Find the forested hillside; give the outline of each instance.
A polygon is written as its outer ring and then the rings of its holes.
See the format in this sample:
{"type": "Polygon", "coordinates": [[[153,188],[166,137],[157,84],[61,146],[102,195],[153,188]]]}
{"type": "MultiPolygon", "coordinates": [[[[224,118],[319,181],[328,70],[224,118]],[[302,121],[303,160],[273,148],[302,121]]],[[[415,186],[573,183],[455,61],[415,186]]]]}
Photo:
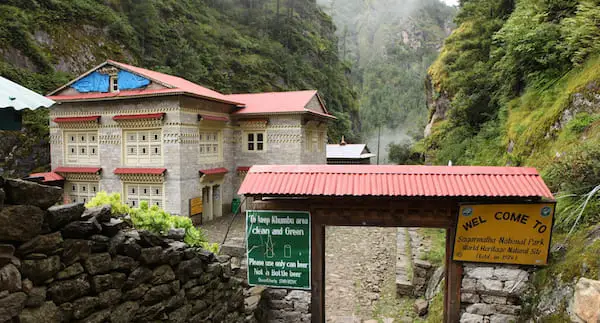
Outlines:
{"type": "Polygon", "coordinates": [[[314,0],[123,0],[41,0],[33,1],[7,0],[0,5],[0,74],[37,91],[45,92],[56,87],[75,75],[85,71],[108,58],[180,76],[203,85],[226,93],[312,89],[319,89],[329,108],[338,118],[329,136],[337,140],[343,132],[348,138],[353,136],[352,122],[357,120],[356,96],[346,75],[350,70],[338,58],[335,28],[330,18],[318,8],[314,0]]]}
{"type": "Polygon", "coordinates": [[[438,0],[343,0],[319,0],[318,2],[331,14],[336,25],[339,42],[340,55],[352,65],[352,78],[355,82],[359,93],[360,128],[363,139],[368,141],[372,150],[376,148],[377,142],[378,128],[382,126],[382,139],[381,161],[387,160],[386,150],[388,143],[411,140],[407,135],[420,137],[426,123],[427,113],[424,85],[427,69],[437,56],[444,40],[453,28],[452,22],[456,9],[447,6],[438,0]]]}
{"type": "Polygon", "coordinates": [[[600,200],[597,193],[600,185],[600,37],[600,9],[598,1],[578,0],[463,0],[456,20],[457,28],[446,41],[440,56],[429,70],[429,84],[430,120],[423,146],[415,149],[426,152],[428,164],[447,164],[450,159],[456,165],[499,165],[532,166],[537,168],[558,198],[558,212],[554,230],[554,250],[563,250],[553,254],[552,265],[538,274],[535,282],[537,291],[532,297],[531,316],[566,321],[568,297],[564,290],[572,287],[573,279],[579,276],[597,279],[600,266],[598,229],[593,229],[600,219],[600,200]]]}

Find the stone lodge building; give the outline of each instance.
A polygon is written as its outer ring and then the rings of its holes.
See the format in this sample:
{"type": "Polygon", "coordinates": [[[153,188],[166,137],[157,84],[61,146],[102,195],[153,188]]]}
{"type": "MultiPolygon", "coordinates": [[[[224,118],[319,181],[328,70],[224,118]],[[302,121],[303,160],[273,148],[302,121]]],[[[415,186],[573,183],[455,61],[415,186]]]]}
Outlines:
{"type": "Polygon", "coordinates": [[[108,60],[49,94],[49,98],[56,101],[50,113],[50,131],[52,171],[65,179],[65,201],[87,201],[99,191],[120,192],[124,202],[136,207],[144,200],[177,215],[191,215],[191,200],[201,207],[204,221],[218,217],[231,209],[231,203],[246,172],[253,164],[326,164],[327,124],[334,118],[327,110],[317,91],[305,91],[225,95],[177,77],[108,60]]]}

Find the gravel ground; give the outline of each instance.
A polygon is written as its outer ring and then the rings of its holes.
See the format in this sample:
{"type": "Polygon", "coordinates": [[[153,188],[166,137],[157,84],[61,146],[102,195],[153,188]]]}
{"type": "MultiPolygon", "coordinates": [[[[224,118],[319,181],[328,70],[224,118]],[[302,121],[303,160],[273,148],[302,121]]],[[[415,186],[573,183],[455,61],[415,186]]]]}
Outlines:
{"type": "Polygon", "coordinates": [[[326,286],[325,290],[326,322],[361,322],[365,320],[372,319],[373,311],[382,293],[384,283],[394,281],[395,270],[396,246],[396,228],[352,227],[327,227],[326,234],[326,286]]]}
{"type": "MultiPolygon", "coordinates": [[[[206,232],[209,242],[215,242],[221,244],[226,233],[227,229],[232,219],[232,215],[228,214],[201,225],[199,227],[206,232]]],[[[227,236],[227,241],[235,241],[238,245],[240,240],[243,247],[244,234],[245,232],[245,213],[236,215],[228,235],[227,236]]]]}

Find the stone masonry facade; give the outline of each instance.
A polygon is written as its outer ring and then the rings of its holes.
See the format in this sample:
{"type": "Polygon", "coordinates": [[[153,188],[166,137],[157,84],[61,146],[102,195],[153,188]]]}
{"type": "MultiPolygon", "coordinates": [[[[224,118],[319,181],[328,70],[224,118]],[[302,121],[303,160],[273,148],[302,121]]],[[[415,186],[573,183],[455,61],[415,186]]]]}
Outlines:
{"type": "MultiPolygon", "coordinates": [[[[326,164],[326,146],[328,122],[332,118],[326,111],[316,92],[309,97],[304,96],[304,112],[280,110],[278,104],[285,106],[288,102],[275,100],[274,112],[243,114],[237,113],[240,108],[230,103],[209,98],[184,95],[154,95],[113,99],[110,95],[101,100],[91,99],[67,100],[76,95],[106,95],[102,93],[80,93],[67,85],[66,89],[59,90],[53,98],[59,102],[50,111],[50,136],[52,169],[65,178],[65,193],[69,193],[69,184],[73,183],[73,191],[96,191],[119,192],[126,203],[129,195],[128,185],[138,185],[138,190],[157,189],[157,196],[154,202],[170,213],[187,216],[191,215],[190,201],[194,198],[203,198],[203,221],[223,215],[231,210],[231,203],[249,167],[260,164],[326,164]],[[144,151],[144,159],[156,151],[159,156],[140,164],[132,164],[128,160],[130,153],[141,154],[141,145],[137,151],[130,152],[128,134],[133,132],[159,135],[151,144],[150,152],[144,151]],[[207,135],[219,137],[211,144],[218,142],[218,155],[202,158],[202,151],[207,135]],[[94,146],[78,146],[79,140],[73,141],[74,134],[94,134],[94,146]],[[256,148],[249,150],[249,136],[255,136],[256,148]],[[76,160],[68,154],[78,155],[82,153],[88,159],[76,160]],[[116,169],[125,169],[129,174],[117,173],[116,169]],[[79,150],[74,153],[70,150],[75,147],[79,150]],[[259,133],[262,138],[258,149],[259,133]],[[94,156],[88,156],[93,148],[94,156]],[[165,169],[163,173],[155,171],[165,169]]],[[[152,80],[149,86],[139,91],[150,91],[165,90],[164,85],[152,80]]],[[[297,96],[290,99],[298,101],[297,96]]]]}
{"type": "Polygon", "coordinates": [[[461,292],[461,307],[463,310],[460,321],[462,323],[482,323],[486,322],[495,323],[499,323],[518,322],[522,309],[521,303],[522,297],[529,286],[530,274],[532,273],[525,267],[514,265],[474,264],[465,264],[461,292]]]}
{"type": "Polygon", "coordinates": [[[264,306],[244,306],[252,302],[250,289],[244,290],[244,280],[234,277],[228,256],[217,256],[205,250],[190,247],[180,240],[182,236],[172,235],[164,237],[130,228],[124,220],[111,217],[109,206],[85,209],[82,203],[53,206],[61,198],[62,189],[19,180],[4,180],[0,177],[0,322],[49,322],[250,322],[262,322],[267,312],[264,306]]]}

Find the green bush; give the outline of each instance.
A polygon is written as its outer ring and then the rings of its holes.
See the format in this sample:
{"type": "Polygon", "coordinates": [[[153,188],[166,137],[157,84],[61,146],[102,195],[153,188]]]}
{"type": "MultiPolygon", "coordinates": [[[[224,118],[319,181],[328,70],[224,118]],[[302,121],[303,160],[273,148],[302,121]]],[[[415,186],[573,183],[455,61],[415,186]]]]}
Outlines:
{"type": "Polygon", "coordinates": [[[146,230],[157,234],[164,235],[168,234],[169,230],[176,228],[185,229],[185,233],[184,242],[193,247],[201,247],[214,253],[218,252],[219,246],[217,243],[208,244],[205,232],[194,226],[190,218],[182,216],[174,216],[155,205],[149,206],[148,201],[142,201],[139,208],[131,208],[127,205],[121,202],[120,194],[116,193],[109,194],[104,191],[100,191],[92,200],[86,204],[86,207],[93,207],[105,205],[110,205],[112,215],[130,215],[133,226],[137,229],[146,230]]]}
{"type": "Polygon", "coordinates": [[[591,141],[573,147],[560,158],[554,161],[546,170],[544,174],[544,178],[551,188],[555,191],[560,191],[560,195],[558,196],[557,213],[555,224],[555,230],[562,232],[570,230],[576,222],[578,217],[581,216],[577,225],[583,227],[600,222],[600,194],[597,193],[588,199],[588,194],[598,185],[600,185],[600,148],[597,141],[591,141]]]}
{"type": "Polygon", "coordinates": [[[85,206],[88,208],[96,207],[106,205],[111,205],[111,211],[112,215],[122,215],[129,214],[131,210],[129,206],[121,202],[121,197],[119,193],[113,193],[109,195],[106,191],[99,191],[85,206]]]}
{"type": "Polygon", "coordinates": [[[591,115],[587,113],[580,113],[575,116],[575,118],[570,121],[567,125],[568,129],[575,134],[580,134],[587,130],[592,124],[600,118],[600,116],[596,115],[591,115]]]}
{"type": "Polygon", "coordinates": [[[595,186],[600,184],[600,147],[596,141],[588,142],[573,147],[560,158],[554,161],[545,171],[544,178],[552,189],[556,191],[577,193],[578,194],[585,193],[585,190],[590,190],[595,186]]]}

